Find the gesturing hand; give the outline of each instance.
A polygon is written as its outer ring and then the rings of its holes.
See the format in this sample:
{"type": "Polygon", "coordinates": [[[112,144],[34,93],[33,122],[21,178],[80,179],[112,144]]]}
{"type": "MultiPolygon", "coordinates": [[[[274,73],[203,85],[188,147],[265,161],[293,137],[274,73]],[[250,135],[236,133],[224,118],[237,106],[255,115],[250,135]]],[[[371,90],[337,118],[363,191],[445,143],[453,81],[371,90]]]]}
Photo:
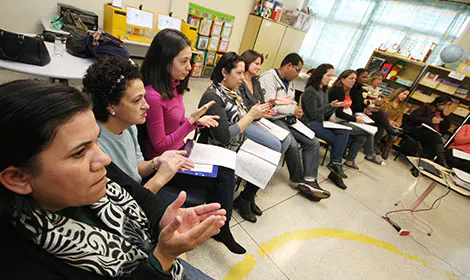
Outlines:
{"type": "Polygon", "coordinates": [[[215,105],[215,101],[210,101],[191,114],[189,118],[188,119],[191,124],[193,124],[201,118],[214,103],[215,105]]]}
{"type": "Polygon", "coordinates": [[[197,124],[201,126],[208,127],[217,127],[218,125],[218,124],[217,120],[221,118],[220,117],[216,115],[209,115],[201,117],[197,120],[197,124]]]}
{"type": "Polygon", "coordinates": [[[271,108],[271,104],[267,103],[259,104],[259,103],[253,106],[252,106],[247,115],[251,116],[254,119],[258,119],[264,116],[271,108]]]}
{"type": "Polygon", "coordinates": [[[356,116],[356,122],[359,123],[365,123],[363,119],[359,117],[356,116]]]}
{"type": "Polygon", "coordinates": [[[276,106],[280,106],[287,105],[296,104],[298,103],[294,100],[293,100],[288,96],[280,96],[282,97],[272,98],[267,101],[267,103],[270,103],[276,106]]]}
{"type": "Polygon", "coordinates": [[[226,212],[224,209],[220,209],[220,204],[216,203],[206,204],[188,208],[181,208],[186,198],[186,193],[183,191],[173,203],[168,206],[159,223],[161,230],[158,240],[158,244],[154,251],[154,255],[160,262],[164,270],[168,270],[176,257],[183,253],[194,249],[214,235],[219,233],[220,229],[224,224],[226,220],[225,216],[226,212]]]}
{"type": "Polygon", "coordinates": [[[347,103],[349,102],[343,101],[334,100],[334,102],[333,100],[330,104],[331,107],[343,107],[349,104],[347,103]]]}
{"type": "Polygon", "coordinates": [[[162,162],[168,161],[171,158],[176,158],[180,159],[184,161],[181,167],[185,169],[190,169],[194,168],[194,163],[189,158],[185,157],[187,153],[186,151],[182,150],[168,150],[170,151],[166,151],[161,155],[157,158],[157,166],[160,166],[162,162]]]}

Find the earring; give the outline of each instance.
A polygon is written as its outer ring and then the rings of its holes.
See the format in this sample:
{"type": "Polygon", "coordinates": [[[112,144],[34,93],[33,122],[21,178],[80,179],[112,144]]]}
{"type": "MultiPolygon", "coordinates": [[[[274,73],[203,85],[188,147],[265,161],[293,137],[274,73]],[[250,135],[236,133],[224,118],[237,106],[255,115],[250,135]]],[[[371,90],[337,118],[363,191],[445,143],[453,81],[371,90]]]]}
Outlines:
{"type": "Polygon", "coordinates": [[[112,111],[109,113],[113,116],[115,116],[117,114],[113,111],[112,111]]]}

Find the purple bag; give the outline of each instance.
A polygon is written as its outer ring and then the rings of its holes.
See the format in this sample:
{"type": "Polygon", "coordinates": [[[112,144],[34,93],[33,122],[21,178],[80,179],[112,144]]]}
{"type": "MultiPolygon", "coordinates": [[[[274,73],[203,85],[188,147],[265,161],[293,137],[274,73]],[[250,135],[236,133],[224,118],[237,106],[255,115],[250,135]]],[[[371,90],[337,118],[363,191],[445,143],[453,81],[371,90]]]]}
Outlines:
{"type": "Polygon", "coordinates": [[[110,34],[103,32],[97,31],[88,37],[87,42],[87,46],[89,51],[95,58],[99,58],[106,55],[113,56],[117,56],[128,60],[130,56],[127,50],[123,47],[124,43],[122,41],[110,34]]]}

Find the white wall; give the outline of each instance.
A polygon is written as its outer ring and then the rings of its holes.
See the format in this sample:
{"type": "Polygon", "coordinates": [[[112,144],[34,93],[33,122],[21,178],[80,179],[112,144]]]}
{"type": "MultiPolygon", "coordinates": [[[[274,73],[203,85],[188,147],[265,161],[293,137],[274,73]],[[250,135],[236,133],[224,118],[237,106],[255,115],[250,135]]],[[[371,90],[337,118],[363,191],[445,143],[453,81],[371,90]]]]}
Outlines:
{"type": "MultiPolygon", "coordinates": [[[[80,8],[98,13],[101,27],[103,20],[103,4],[111,1],[109,0],[27,0],[2,0],[2,14],[0,17],[0,28],[14,32],[31,33],[38,33],[42,32],[42,28],[40,24],[40,17],[52,17],[56,12],[57,2],[73,5],[80,8]]],[[[192,2],[205,7],[235,16],[235,20],[229,47],[230,50],[238,51],[239,47],[244,31],[247,19],[254,6],[255,0],[190,0],[192,2]]],[[[130,5],[137,6],[143,3],[144,9],[156,12],[167,13],[170,6],[170,0],[123,0],[123,5],[130,5]]],[[[186,19],[187,15],[189,0],[173,0],[173,8],[174,16],[186,19]]]]}

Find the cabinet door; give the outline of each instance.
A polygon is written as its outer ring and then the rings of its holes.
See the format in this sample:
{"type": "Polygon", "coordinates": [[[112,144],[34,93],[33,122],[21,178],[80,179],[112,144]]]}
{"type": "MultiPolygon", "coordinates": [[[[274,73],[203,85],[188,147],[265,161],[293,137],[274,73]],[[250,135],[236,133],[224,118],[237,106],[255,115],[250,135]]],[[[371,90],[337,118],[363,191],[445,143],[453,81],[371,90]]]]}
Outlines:
{"type": "Polygon", "coordinates": [[[250,15],[248,19],[240,46],[239,50],[239,54],[241,54],[245,51],[251,49],[253,49],[255,44],[259,29],[261,24],[262,18],[257,16],[251,15],[250,15]]]}
{"type": "Polygon", "coordinates": [[[273,63],[276,57],[277,52],[282,39],[286,28],[284,25],[264,19],[261,24],[261,25],[254,48],[258,52],[264,55],[264,62],[261,66],[260,74],[261,73],[274,67],[276,68],[280,65],[274,65],[273,63]]]}
{"type": "Polygon", "coordinates": [[[276,68],[279,67],[284,57],[290,53],[297,53],[299,52],[304,39],[306,33],[302,31],[288,27],[287,27],[275,58],[272,66],[276,68]]]}

